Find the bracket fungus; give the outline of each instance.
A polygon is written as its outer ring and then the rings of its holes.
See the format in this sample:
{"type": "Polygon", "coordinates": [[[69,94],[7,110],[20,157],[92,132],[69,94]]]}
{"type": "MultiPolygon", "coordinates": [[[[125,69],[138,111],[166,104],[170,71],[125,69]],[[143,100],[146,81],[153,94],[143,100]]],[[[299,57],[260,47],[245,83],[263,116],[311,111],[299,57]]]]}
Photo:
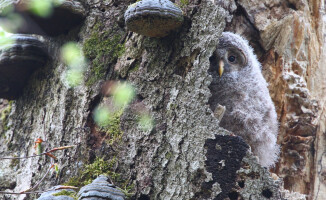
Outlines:
{"type": "Polygon", "coordinates": [[[47,191],[41,194],[41,196],[36,200],[74,200],[74,198],[70,196],[66,196],[68,195],[72,195],[77,193],[74,190],[70,189],[60,189],[60,188],[65,186],[61,185],[58,185],[51,188],[47,191]]]}
{"type": "Polygon", "coordinates": [[[1,8],[0,14],[2,23],[8,24],[12,23],[9,14],[5,11],[7,7],[14,6],[14,13],[21,15],[21,25],[9,31],[17,33],[28,34],[34,34],[51,36],[52,37],[67,33],[73,28],[77,26],[82,23],[86,16],[86,12],[84,7],[79,1],[67,0],[59,0],[60,4],[51,6],[52,9],[48,11],[48,16],[42,16],[34,13],[30,6],[31,0],[19,0],[1,8]]]}
{"type": "Polygon", "coordinates": [[[78,200],[102,200],[106,199],[117,200],[123,200],[125,199],[125,195],[118,189],[113,185],[108,183],[108,177],[104,176],[105,175],[100,175],[99,177],[95,179],[92,183],[82,187],[78,193],[78,200]]]}
{"type": "Polygon", "coordinates": [[[49,57],[48,56],[46,45],[43,43],[41,35],[39,37],[28,35],[18,34],[14,34],[7,37],[8,40],[13,41],[6,44],[1,44],[0,47],[0,98],[11,99],[16,99],[21,93],[27,81],[32,73],[37,69],[45,65],[49,57]]]}
{"type": "Polygon", "coordinates": [[[164,37],[168,35],[172,30],[179,28],[182,24],[184,19],[183,15],[182,10],[175,5],[169,0],[143,0],[130,5],[124,15],[126,25],[129,30],[140,34],[151,37],[164,37]]]}

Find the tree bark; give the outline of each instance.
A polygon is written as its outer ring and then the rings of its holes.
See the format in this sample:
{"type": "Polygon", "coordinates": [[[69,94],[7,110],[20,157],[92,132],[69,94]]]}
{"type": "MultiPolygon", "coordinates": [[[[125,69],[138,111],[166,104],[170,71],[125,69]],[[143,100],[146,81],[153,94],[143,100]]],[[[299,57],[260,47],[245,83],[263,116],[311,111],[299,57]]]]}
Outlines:
{"type": "MultiPolygon", "coordinates": [[[[62,171],[58,177],[54,174],[47,176],[41,189],[64,183],[74,176],[80,176],[86,164],[93,163],[96,157],[117,161],[113,170],[134,185],[132,198],[141,199],[304,199],[300,195],[284,190],[282,180],[271,176],[270,172],[260,166],[243,140],[220,127],[208,103],[211,94],[209,88],[212,79],[208,72],[211,56],[217,45],[220,34],[225,30],[239,33],[249,40],[262,64],[264,76],[269,83],[270,93],[277,109],[280,126],[279,143],[282,148],[279,162],[273,171],[284,180],[284,189],[309,195],[307,199],[324,199],[326,194],[324,161],[325,157],[325,90],[326,82],[324,76],[326,72],[325,47],[324,1],[318,0],[281,1],[237,0],[233,1],[211,0],[190,0],[185,4],[177,0],[176,5],[181,5],[186,19],[180,29],[163,38],[149,38],[126,30],[123,16],[128,6],[136,1],[129,0],[109,1],[83,0],[86,18],[82,25],[73,29],[69,33],[54,37],[45,36],[52,59],[45,67],[35,72],[24,89],[22,96],[9,103],[5,100],[0,100],[0,110],[3,115],[0,120],[0,156],[27,156],[33,154],[34,140],[43,137],[47,148],[69,145],[78,145],[74,148],[57,153],[62,171]],[[107,133],[95,125],[92,111],[99,105],[109,104],[111,98],[102,94],[101,87],[106,80],[126,80],[135,87],[137,96],[119,117],[118,124],[119,132],[123,133],[121,140],[109,142],[107,133]],[[78,41],[90,59],[83,84],[72,89],[62,78],[67,68],[60,59],[60,46],[68,41],[78,41]],[[145,109],[156,122],[151,130],[144,130],[139,127],[139,109],[145,109]],[[121,44],[124,49],[116,49],[121,44]]],[[[17,160],[0,160],[0,190],[20,192],[35,184],[47,170],[50,159],[40,158],[17,160]]],[[[34,199],[36,195],[2,195],[8,199],[34,199]]]]}

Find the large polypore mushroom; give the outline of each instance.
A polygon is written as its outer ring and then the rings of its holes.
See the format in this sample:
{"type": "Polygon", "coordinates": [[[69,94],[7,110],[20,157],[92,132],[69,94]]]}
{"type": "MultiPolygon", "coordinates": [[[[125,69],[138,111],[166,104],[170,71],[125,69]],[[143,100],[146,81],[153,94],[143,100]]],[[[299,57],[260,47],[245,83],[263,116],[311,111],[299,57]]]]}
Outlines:
{"type": "Polygon", "coordinates": [[[113,185],[108,183],[108,177],[104,176],[105,175],[101,175],[96,179],[92,182],[92,183],[81,188],[78,194],[78,200],[103,200],[107,199],[114,200],[124,200],[125,198],[124,194],[118,189],[113,185]]]}
{"type": "Polygon", "coordinates": [[[174,5],[171,1],[167,0],[143,0],[133,4],[129,6],[124,16],[126,25],[129,30],[146,36],[155,37],[163,37],[168,35],[170,31],[174,30],[181,26],[183,22],[183,14],[180,8],[174,5]]]}
{"type": "Polygon", "coordinates": [[[45,45],[42,41],[41,37],[32,36],[20,34],[16,34],[8,37],[9,43],[4,45],[0,45],[0,98],[11,99],[16,99],[21,93],[28,79],[33,72],[37,69],[45,65],[46,61],[48,60],[48,56],[47,49],[45,45]]]}
{"type": "Polygon", "coordinates": [[[63,0],[59,5],[53,5],[53,9],[51,14],[49,16],[43,17],[33,13],[31,7],[30,9],[31,0],[21,0],[17,1],[13,1],[11,4],[2,6],[2,16],[1,20],[5,23],[10,23],[11,17],[5,11],[7,7],[14,6],[14,13],[21,15],[21,24],[17,30],[9,30],[17,33],[30,34],[36,34],[41,35],[56,36],[68,33],[71,29],[78,25],[83,21],[86,16],[86,12],[82,4],[78,1],[68,0],[63,0]]]}

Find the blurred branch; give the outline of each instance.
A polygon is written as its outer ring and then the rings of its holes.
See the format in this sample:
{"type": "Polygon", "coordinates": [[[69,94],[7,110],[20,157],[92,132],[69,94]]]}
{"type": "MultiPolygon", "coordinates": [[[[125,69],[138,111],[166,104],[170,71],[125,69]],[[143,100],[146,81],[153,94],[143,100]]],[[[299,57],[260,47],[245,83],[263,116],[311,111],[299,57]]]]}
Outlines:
{"type": "Polygon", "coordinates": [[[51,153],[56,151],[63,150],[75,147],[77,145],[74,145],[70,146],[66,146],[54,148],[46,152],[44,152],[38,155],[27,156],[23,157],[0,157],[0,161],[2,159],[25,159],[34,157],[38,157],[44,155],[46,155],[52,157],[53,159],[57,159],[56,157],[51,154],[51,153]]]}
{"type": "MultiPolygon", "coordinates": [[[[42,193],[47,191],[33,191],[34,190],[39,187],[39,185],[43,182],[45,178],[50,172],[52,168],[54,168],[55,165],[54,160],[57,160],[57,158],[53,155],[51,153],[56,151],[68,149],[75,147],[77,145],[73,145],[71,146],[65,146],[54,148],[46,152],[42,153],[38,155],[29,156],[23,157],[0,157],[0,161],[2,159],[23,159],[41,156],[44,155],[46,155],[52,158],[50,167],[49,167],[47,171],[39,181],[32,187],[28,189],[21,192],[14,192],[0,191],[0,194],[16,194],[18,195],[23,194],[27,194],[42,193]]],[[[63,189],[77,189],[76,187],[70,186],[61,186],[63,187],[56,188],[56,190],[63,189]]],[[[50,190],[46,190],[48,191],[50,190]]]]}
{"type": "Polygon", "coordinates": [[[45,178],[46,176],[54,166],[54,164],[55,163],[51,162],[51,166],[50,167],[38,183],[36,183],[33,187],[19,193],[23,194],[27,192],[30,192],[36,189],[42,182],[45,178]]]}
{"type": "MultiPolygon", "coordinates": [[[[43,191],[38,191],[22,192],[12,192],[0,191],[0,194],[15,194],[19,195],[24,194],[31,194],[42,193],[50,191],[53,191],[51,190],[47,190],[43,191]]],[[[74,189],[74,190],[78,189],[78,187],[70,186],[62,186],[57,188],[54,190],[69,189],[74,189]]]]}

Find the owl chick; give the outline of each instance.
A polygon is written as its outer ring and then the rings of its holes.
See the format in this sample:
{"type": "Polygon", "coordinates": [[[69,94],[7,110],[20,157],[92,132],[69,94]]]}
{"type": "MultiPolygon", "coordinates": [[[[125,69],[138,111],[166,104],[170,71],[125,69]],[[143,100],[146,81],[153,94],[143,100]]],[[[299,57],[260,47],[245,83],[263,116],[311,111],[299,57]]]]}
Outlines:
{"type": "Polygon", "coordinates": [[[277,119],[277,115],[267,87],[268,85],[261,72],[261,66],[247,41],[240,36],[230,32],[223,32],[218,45],[211,59],[211,67],[210,72],[213,78],[210,88],[212,93],[212,96],[209,101],[212,110],[214,111],[218,104],[225,106],[226,110],[223,117],[220,122],[220,126],[244,138],[247,143],[251,146],[252,151],[259,159],[259,163],[263,166],[268,168],[273,166],[278,159],[279,149],[279,145],[277,145],[278,124],[277,119]]]}

